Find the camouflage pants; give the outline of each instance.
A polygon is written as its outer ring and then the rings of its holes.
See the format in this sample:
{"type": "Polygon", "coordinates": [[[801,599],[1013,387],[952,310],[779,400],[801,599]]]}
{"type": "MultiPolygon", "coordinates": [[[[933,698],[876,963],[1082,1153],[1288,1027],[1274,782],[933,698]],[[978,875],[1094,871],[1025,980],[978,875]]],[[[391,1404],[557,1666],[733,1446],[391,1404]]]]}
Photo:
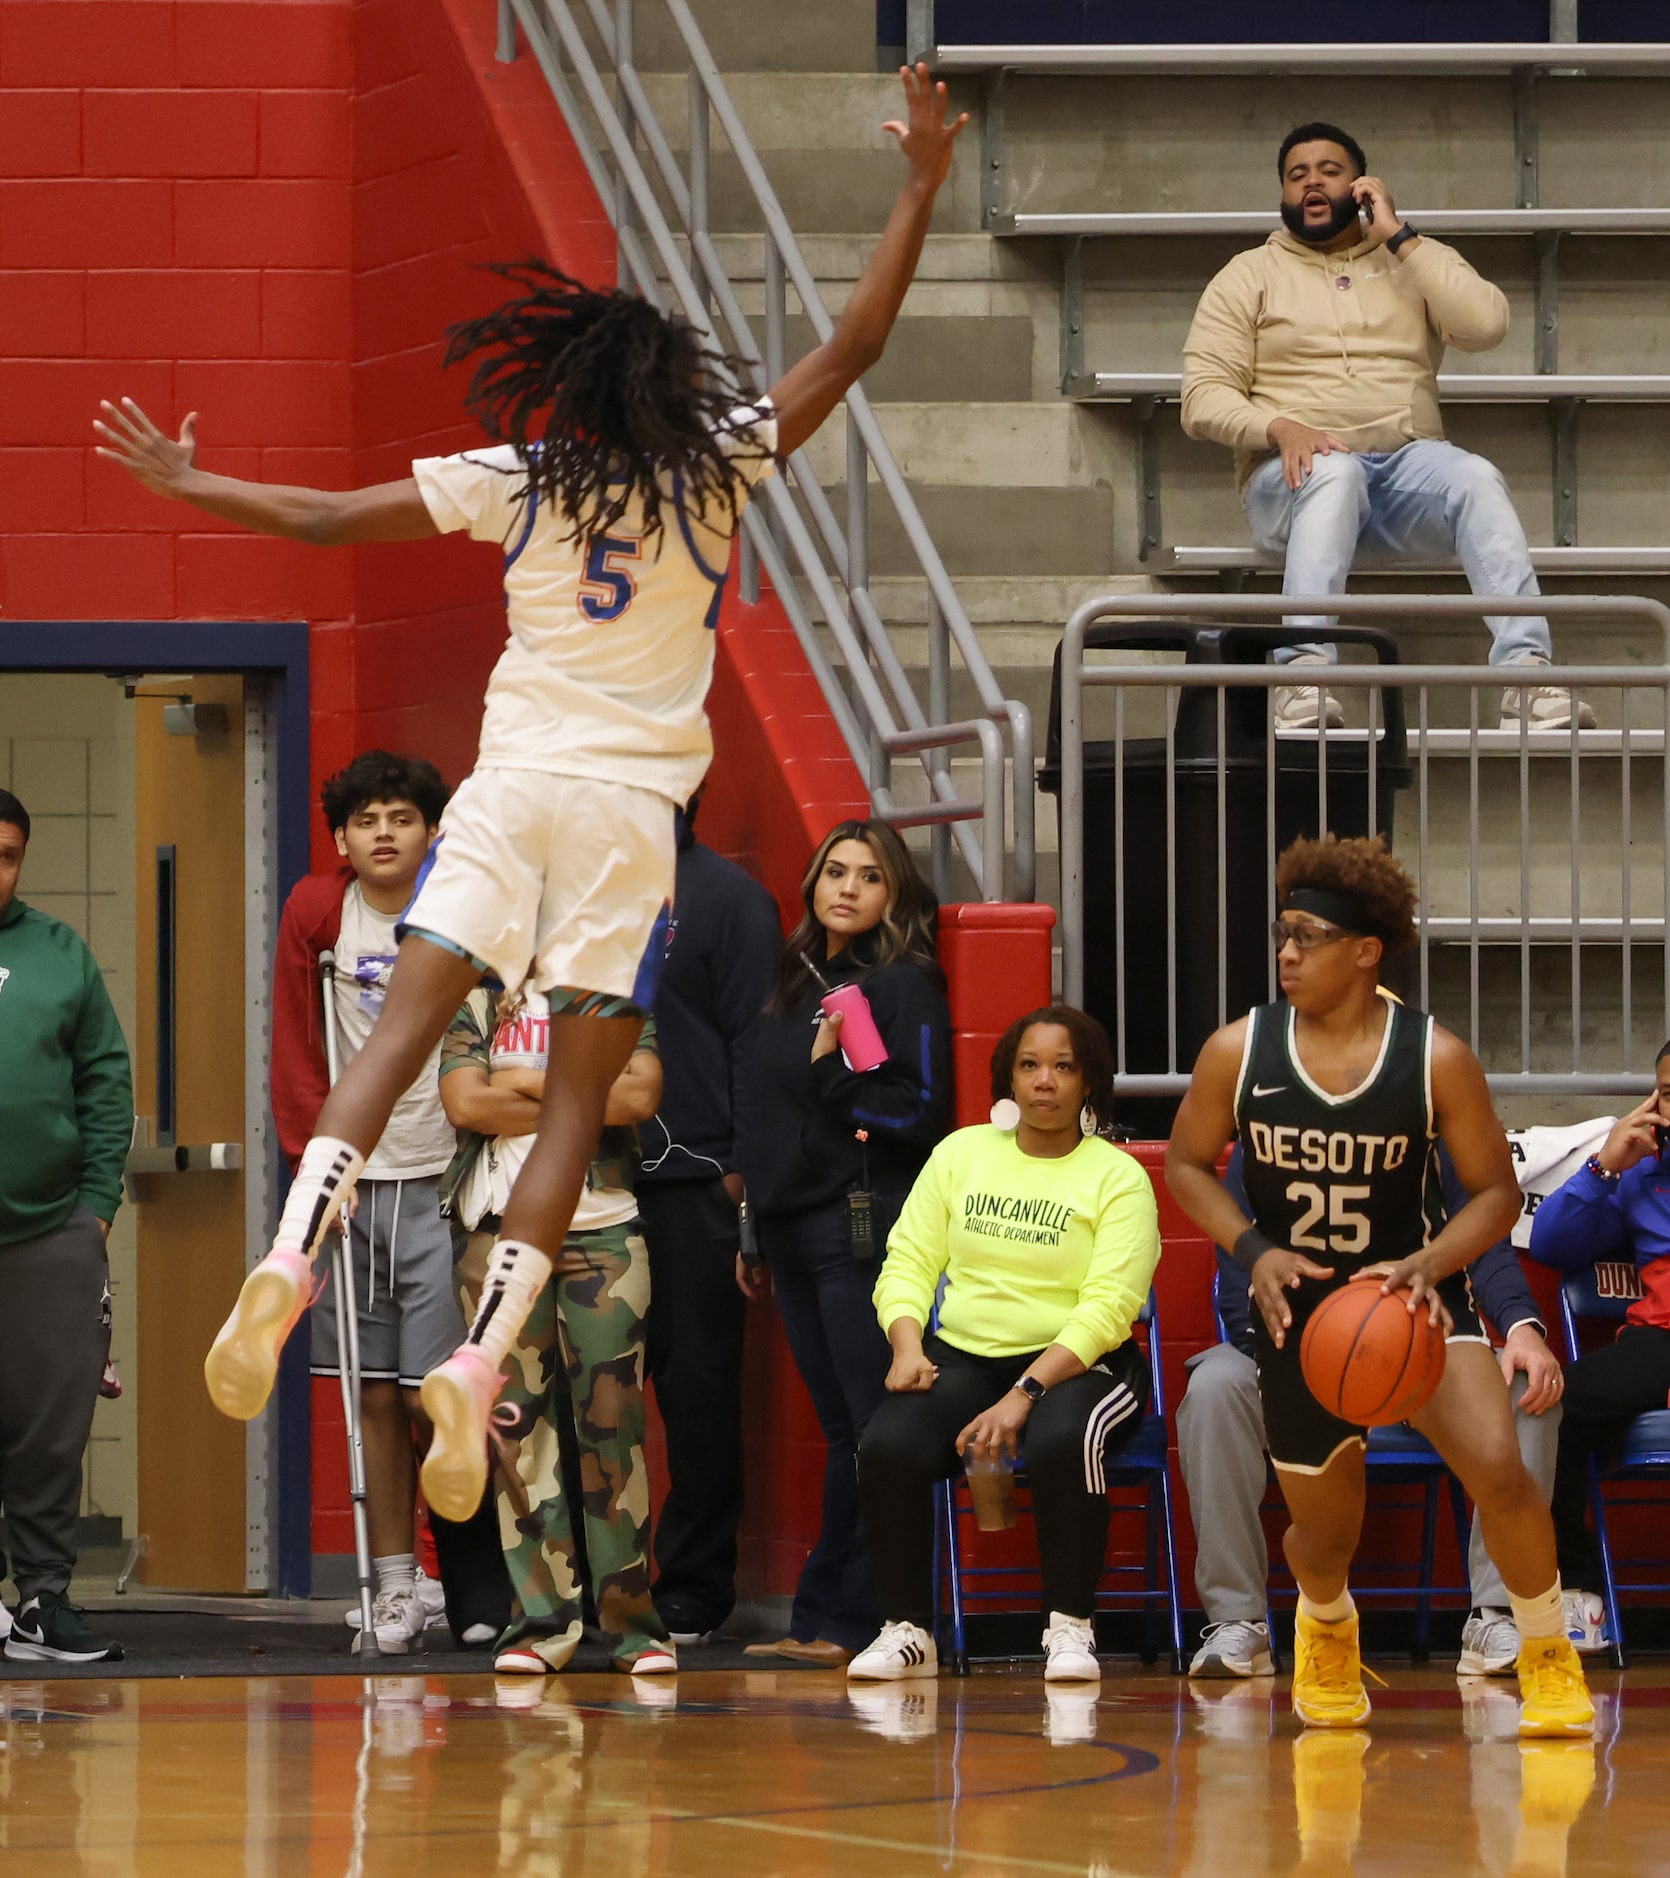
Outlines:
{"type": "MultiPolygon", "coordinates": [[[[583,1624],[571,1508],[563,1487],[556,1406],[558,1390],[568,1392],[578,1437],[585,1539],[598,1618],[617,1661],[627,1663],[666,1634],[650,1599],[648,1474],[644,1454],[644,1321],[649,1299],[648,1254],[637,1220],[569,1235],[547,1283],[505,1363],[506,1383],[495,1418],[496,1494],[502,1543],[520,1611],[501,1641],[579,1638],[583,1624]]],[[[458,1269],[467,1319],[473,1319],[492,1238],[474,1233],[458,1269]]]]}

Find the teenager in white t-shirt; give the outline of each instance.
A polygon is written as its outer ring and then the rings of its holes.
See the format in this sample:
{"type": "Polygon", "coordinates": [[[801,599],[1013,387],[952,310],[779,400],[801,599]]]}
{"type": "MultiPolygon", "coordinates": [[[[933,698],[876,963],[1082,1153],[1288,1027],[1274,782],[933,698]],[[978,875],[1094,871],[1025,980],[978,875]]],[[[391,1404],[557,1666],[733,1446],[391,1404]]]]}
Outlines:
{"type": "MultiPolygon", "coordinates": [[[[378,1584],[371,1614],[380,1651],[403,1654],[428,1626],[444,1622],[443,1587],[459,1640],[489,1642],[502,1623],[509,1593],[493,1530],[432,1518],[441,1583],[419,1573],[415,1541],[416,1446],[427,1445],[428,1425],[417,1396],[426,1372],[453,1350],[464,1327],[455,1287],[450,1226],[441,1213],[438,1188],[455,1152],[455,1133],[439,1098],[437,1048],[398,1101],[363,1170],[348,1231],[349,1268],[358,1325],[370,1547],[378,1584]]],[[[329,1087],[319,960],[328,951],[336,960],[331,999],[341,1064],[353,1061],[375,1032],[396,955],[396,930],[448,800],[447,786],[435,767],[417,756],[366,750],[324,783],[319,801],[343,865],[298,881],[285,902],[275,949],[271,1097],[282,1146],[292,1166],[302,1157],[329,1087]]],[[[312,1372],[333,1378],[339,1372],[338,1305],[333,1271],[328,1268],[311,1320],[312,1372]]]]}
{"type": "Polygon", "coordinates": [[[473,985],[489,970],[508,987],[579,988],[547,1076],[541,1128],[507,1212],[481,1309],[467,1343],[425,1381],[424,1402],[437,1428],[422,1479],[431,1506],[468,1513],[484,1487],[487,1420],[510,1341],[547,1280],[583,1184],[611,1086],[630,1055],[652,996],[675,860],[673,815],[704,775],[710,749],[703,704],[713,653],[714,604],[741,509],[760,475],[805,443],[882,350],[912,276],[965,114],[947,123],[947,95],[922,66],[903,71],[907,121],[890,123],[908,170],[888,223],[830,338],[790,369],[757,406],[734,409],[693,329],[629,295],[591,291],[537,264],[502,270],[520,291],[495,313],[452,329],[449,360],[479,355],[469,405],[501,450],[414,463],[411,478],[345,493],[275,487],[197,470],[192,415],[172,441],[129,400],[102,406],[100,451],[155,491],[257,531],[318,543],[409,540],[462,529],[503,549],[510,639],[488,686],[479,766],[449,805],[434,866],[410,910],[378,1032],[328,1099],[293,1186],[272,1252],[250,1276],[205,1365],[212,1397],[229,1415],[251,1417],[267,1399],[282,1343],[307,1299],[316,1248],[405,1089],[473,985]]]}

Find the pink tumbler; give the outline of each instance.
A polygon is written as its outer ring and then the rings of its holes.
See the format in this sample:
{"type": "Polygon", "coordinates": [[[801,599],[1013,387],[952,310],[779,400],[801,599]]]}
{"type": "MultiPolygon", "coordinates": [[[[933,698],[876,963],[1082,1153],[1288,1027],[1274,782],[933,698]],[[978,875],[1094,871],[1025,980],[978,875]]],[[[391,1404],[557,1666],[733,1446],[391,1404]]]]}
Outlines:
{"type": "Polygon", "coordinates": [[[857,984],[843,984],[826,993],[820,1001],[820,1008],[828,1015],[840,1014],[842,1021],[838,1034],[840,1047],[850,1068],[860,1073],[875,1069],[888,1059],[888,1050],[876,1025],[867,1000],[857,984]]]}

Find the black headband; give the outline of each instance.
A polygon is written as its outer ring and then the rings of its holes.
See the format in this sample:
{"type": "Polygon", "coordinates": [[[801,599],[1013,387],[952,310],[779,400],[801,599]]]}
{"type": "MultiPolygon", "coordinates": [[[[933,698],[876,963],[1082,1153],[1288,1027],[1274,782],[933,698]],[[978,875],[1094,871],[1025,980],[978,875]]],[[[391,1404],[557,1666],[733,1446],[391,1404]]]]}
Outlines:
{"type": "Polygon", "coordinates": [[[1377,923],[1360,898],[1347,892],[1311,886],[1299,886],[1288,893],[1281,910],[1307,913],[1336,925],[1351,933],[1378,936],[1377,923]]]}

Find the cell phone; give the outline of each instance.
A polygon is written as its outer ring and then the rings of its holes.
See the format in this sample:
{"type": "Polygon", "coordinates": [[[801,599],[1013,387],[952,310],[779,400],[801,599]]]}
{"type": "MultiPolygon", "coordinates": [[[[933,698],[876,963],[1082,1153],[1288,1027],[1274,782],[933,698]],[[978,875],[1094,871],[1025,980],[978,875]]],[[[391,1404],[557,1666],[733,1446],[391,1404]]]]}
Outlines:
{"type": "Polygon", "coordinates": [[[855,1190],[848,1193],[847,1200],[849,1227],[849,1251],[854,1262],[860,1266],[874,1263],[875,1255],[872,1194],[864,1190],[855,1190]]]}
{"type": "Polygon", "coordinates": [[[739,1251],[746,1266],[756,1268],[764,1264],[763,1255],[760,1249],[754,1224],[746,1198],[739,1205],[739,1251]]]}

